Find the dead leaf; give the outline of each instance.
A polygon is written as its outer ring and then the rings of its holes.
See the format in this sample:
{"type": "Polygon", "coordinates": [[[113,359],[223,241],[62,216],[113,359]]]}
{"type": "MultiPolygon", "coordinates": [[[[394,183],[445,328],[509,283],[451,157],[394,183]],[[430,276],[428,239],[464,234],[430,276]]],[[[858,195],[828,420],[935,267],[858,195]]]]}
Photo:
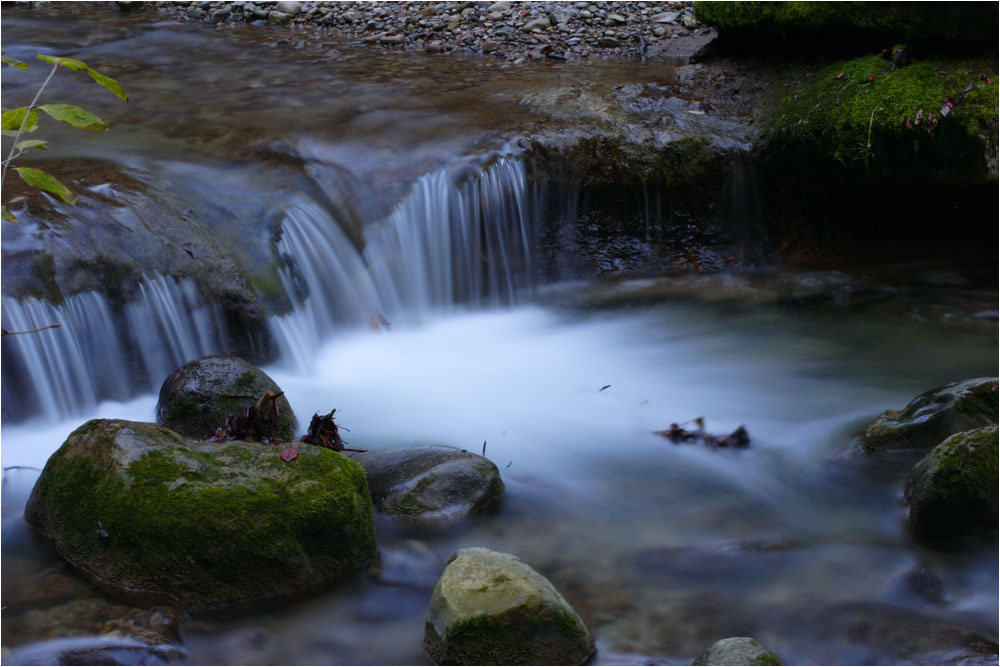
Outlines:
{"type": "Polygon", "coordinates": [[[871,83],[875,81],[877,74],[875,73],[871,73],[867,79],[867,83],[871,83]]]}
{"type": "Polygon", "coordinates": [[[290,462],[296,458],[297,458],[298,454],[297,450],[293,448],[288,448],[281,451],[279,455],[282,460],[286,462],[290,462]]]}
{"type": "Polygon", "coordinates": [[[838,80],[844,77],[845,73],[845,72],[842,71],[833,78],[836,80],[838,80]]]}

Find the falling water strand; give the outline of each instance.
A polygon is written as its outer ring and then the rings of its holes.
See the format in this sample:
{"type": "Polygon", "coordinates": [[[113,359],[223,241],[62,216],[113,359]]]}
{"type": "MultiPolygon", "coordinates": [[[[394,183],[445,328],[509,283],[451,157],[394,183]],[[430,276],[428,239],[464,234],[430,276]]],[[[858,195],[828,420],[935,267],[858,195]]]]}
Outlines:
{"type": "Polygon", "coordinates": [[[328,212],[312,202],[298,202],[288,209],[278,250],[282,264],[281,275],[286,292],[297,305],[292,313],[272,318],[271,329],[284,358],[303,369],[320,343],[342,327],[370,325],[413,325],[424,321],[431,313],[445,311],[457,305],[480,307],[513,304],[521,291],[534,287],[538,278],[535,257],[542,195],[529,184],[523,162],[503,157],[478,175],[458,183],[449,169],[420,177],[408,195],[388,217],[367,227],[363,234],[364,249],[360,253],[328,212]]]}
{"type": "Polygon", "coordinates": [[[25,335],[5,336],[3,345],[5,410],[16,418],[37,413],[49,418],[61,418],[86,412],[102,400],[130,398],[134,392],[154,390],[167,374],[186,361],[208,354],[225,352],[227,336],[218,306],[203,304],[193,283],[168,277],[143,278],[139,288],[139,299],[124,306],[124,316],[113,309],[105,296],[97,292],[87,292],[67,297],[57,306],[31,297],[20,301],[5,297],[2,301],[2,321],[4,330],[26,331],[58,323],[60,327],[25,335]]]}

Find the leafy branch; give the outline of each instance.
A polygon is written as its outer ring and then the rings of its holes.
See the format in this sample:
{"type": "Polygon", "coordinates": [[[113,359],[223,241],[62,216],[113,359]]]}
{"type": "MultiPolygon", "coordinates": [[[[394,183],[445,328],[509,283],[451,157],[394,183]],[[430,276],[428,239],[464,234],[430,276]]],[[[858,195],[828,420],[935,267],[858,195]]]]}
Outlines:
{"type": "MultiPolygon", "coordinates": [[[[0,134],[13,137],[13,144],[7,156],[2,162],[1,189],[13,162],[30,150],[47,150],[49,143],[40,139],[20,139],[26,133],[32,133],[38,128],[39,110],[54,119],[79,129],[99,131],[108,129],[108,124],[98,116],[77,106],[66,104],[38,104],[40,97],[60,66],[73,71],[83,71],[97,83],[111,92],[123,102],[129,101],[124,89],[117,81],[100,73],[79,60],[37,54],[36,58],[52,65],[52,69],[28,106],[11,109],[3,108],[0,118],[0,134]]],[[[37,168],[13,167],[25,183],[54,195],[70,205],[76,202],[76,195],[49,173],[37,168]]],[[[2,64],[22,70],[31,68],[27,63],[2,55],[2,64]]],[[[4,204],[0,209],[4,221],[16,222],[16,218],[4,204]]]]}

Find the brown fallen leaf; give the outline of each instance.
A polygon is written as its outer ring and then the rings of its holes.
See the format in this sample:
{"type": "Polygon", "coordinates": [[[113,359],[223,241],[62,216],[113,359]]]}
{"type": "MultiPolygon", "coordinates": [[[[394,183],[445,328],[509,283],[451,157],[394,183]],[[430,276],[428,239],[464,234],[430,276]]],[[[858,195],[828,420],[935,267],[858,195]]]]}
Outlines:
{"type": "Polygon", "coordinates": [[[845,72],[842,71],[833,78],[836,80],[838,80],[844,77],[845,73],[845,72]]]}
{"type": "Polygon", "coordinates": [[[290,462],[296,458],[297,458],[298,454],[297,450],[293,448],[288,448],[281,451],[279,455],[282,460],[286,462],[290,462]]]}

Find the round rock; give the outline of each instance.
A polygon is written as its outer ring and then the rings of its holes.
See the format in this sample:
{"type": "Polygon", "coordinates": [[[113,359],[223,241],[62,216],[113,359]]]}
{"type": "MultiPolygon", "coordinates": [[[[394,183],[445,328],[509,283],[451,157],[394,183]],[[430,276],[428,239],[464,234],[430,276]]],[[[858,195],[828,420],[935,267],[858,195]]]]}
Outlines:
{"type": "Polygon", "coordinates": [[[383,514],[400,515],[427,520],[455,520],[464,518],[471,514],[486,512],[496,507],[504,491],[504,485],[495,464],[487,458],[452,447],[432,445],[356,454],[353,458],[364,468],[375,509],[383,514]]]}
{"type": "Polygon", "coordinates": [[[985,377],[950,383],[924,393],[914,399],[901,411],[887,410],[866,430],[860,443],[862,449],[868,453],[897,449],[931,449],[953,434],[997,423],[998,411],[998,378],[985,377]]]}
{"type": "Polygon", "coordinates": [[[337,452],[297,442],[297,457],[287,462],[280,458],[281,447],[246,442],[208,443],[190,442],[159,425],[118,420],[91,420],[73,432],[47,463],[32,492],[25,509],[25,519],[50,539],[58,553],[73,565],[114,588],[177,601],[191,611],[213,610],[240,603],[285,595],[323,583],[364,565],[374,556],[376,547],[371,501],[362,467],[337,452]]]}
{"type": "Polygon", "coordinates": [[[469,548],[458,551],[451,559],[434,589],[425,625],[425,649],[434,662],[441,665],[582,665],[592,654],[595,646],[593,636],[580,617],[548,580],[515,556],[482,548],[469,548]]]}
{"type": "MultiPolygon", "coordinates": [[[[280,394],[282,390],[268,375],[251,363],[237,357],[227,356],[208,356],[185,364],[169,375],[161,386],[156,411],[156,422],[188,438],[203,439],[210,437],[224,422],[227,416],[240,414],[253,404],[268,390],[280,394]]],[[[296,421],[288,400],[283,395],[278,402],[281,418],[279,432],[281,439],[294,440],[296,421]]]]}
{"type": "Polygon", "coordinates": [[[918,539],[932,544],[960,536],[996,532],[998,519],[998,435],[996,426],[990,426],[951,436],[935,448],[914,467],[905,484],[904,498],[910,506],[909,525],[918,539]]]}
{"type": "Polygon", "coordinates": [[[750,666],[765,665],[783,665],[779,658],[773,653],[764,649],[755,639],[748,637],[734,637],[719,640],[694,660],[693,665],[746,665],[750,666]]]}

